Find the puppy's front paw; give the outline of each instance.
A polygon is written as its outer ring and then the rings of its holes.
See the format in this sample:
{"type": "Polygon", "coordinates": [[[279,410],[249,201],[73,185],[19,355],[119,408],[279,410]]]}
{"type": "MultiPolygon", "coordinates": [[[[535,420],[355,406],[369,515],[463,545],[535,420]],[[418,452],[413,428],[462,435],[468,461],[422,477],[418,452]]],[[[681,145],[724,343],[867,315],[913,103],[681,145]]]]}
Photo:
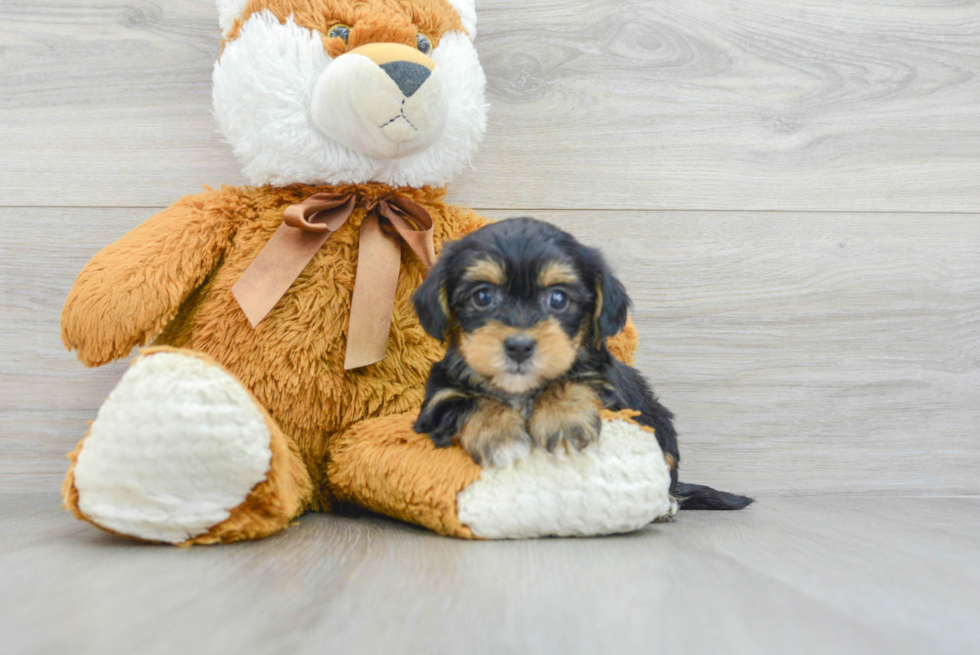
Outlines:
{"type": "Polygon", "coordinates": [[[482,466],[497,467],[506,467],[528,455],[531,447],[531,440],[526,430],[524,419],[518,412],[498,401],[483,397],[479,402],[477,409],[466,422],[459,436],[459,442],[476,463],[482,466]]]}
{"type": "Polygon", "coordinates": [[[560,449],[580,451],[600,439],[601,419],[599,412],[600,399],[594,390],[584,385],[566,382],[559,382],[551,384],[536,400],[534,410],[528,425],[531,438],[536,446],[546,448],[552,452],[560,449]]]}

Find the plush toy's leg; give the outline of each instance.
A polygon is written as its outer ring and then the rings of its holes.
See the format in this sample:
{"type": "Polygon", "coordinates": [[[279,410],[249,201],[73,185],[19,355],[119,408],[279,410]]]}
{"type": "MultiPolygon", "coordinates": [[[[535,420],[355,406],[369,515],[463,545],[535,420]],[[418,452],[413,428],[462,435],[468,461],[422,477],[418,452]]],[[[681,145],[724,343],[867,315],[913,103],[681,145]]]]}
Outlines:
{"type": "Polygon", "coordinates": [[[521,538],[547,536],[578,536],[630,532],[671,513],[669,466],[651,430],[630,420],[636,412],[604,412],[600,441],[577,454],[556,456],[540,448],[508,469],[480,469],[460,447],[436,448],[427,436],[414,433],[415,412],[364,421],[335,437],[331,444],[328,474],[332,491],[337,497],[447,535],[470,538],[521,538]]]}
{"type": "Polygon", "coordinates": [[[423,526],[445,535],[467,538],[475,538],[470,529],[461,523],[457,515],[457,494],[480,477],[481,469],[460,447],[437,448],[428,436],[417,434],[412,428],[417,412],[372,419],[357,424],[332,439],[329,454],[328,477],[332,492],[339,500],[353,502],[377,512],[423,526]]]}
{"type": "Polygon", "coordinates": [[[313,490],[309,476],[293,445],[267,413],[237,379],[203,354],[170,348],[144,349],[107,399],[78,448],[70,454],[71,466],[63,486],[64,505],[76,516],[110,532],[146,540],[184,545],[225,542],[263,537],[280,530],[302,512],[313,490]]]}

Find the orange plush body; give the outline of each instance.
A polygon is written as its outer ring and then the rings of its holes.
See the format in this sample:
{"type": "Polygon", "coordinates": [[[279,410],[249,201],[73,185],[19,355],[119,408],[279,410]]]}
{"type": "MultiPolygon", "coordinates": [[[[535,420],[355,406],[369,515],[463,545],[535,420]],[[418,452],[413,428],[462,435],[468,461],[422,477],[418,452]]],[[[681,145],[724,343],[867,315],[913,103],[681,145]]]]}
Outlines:
{"type": "MultiPolygon", "coordinates": [[[[225,188],[186,198],[97,254],[79,276],[66,302],[62,323],[64,340],[88,366],[97,366],[129,354],[133,347],[154,340],[144,356],[180,350],[222,367],[241,382],[267,412],[273,448],[269,476],[223,522],[180,543],[207,543],[265,536],[280,529],[305,510],[328,510],[335,499],[347,500],[456,536],[473,536],[455,517],[455,495],[481,474],[479,468],[460,449],[436,449],[427,438],[410,430],[431,364],[442,356],[442,346],[423,332],[409,299],[427,272],[406,246],[398,285],[387,356],[377,364],[345,372],[344,349],[357,254],[357,234],[366,211],[358,208],[343,228],[331,236],[270,315],[253,330],[229,290],[280,225],[285,207],[322,190],[356,192],[367,198],[387,195],[389,187],[368,184],[345,187],[225,188]]],[[[427,209],[434,220],[436,248],[486,223],[471,210],[445,205],[443,189],[400,190],[427,209]]],[[[80,507],[71,472],[64,488],[65,503],[81,518],[92,520],[80,507]]],[[[618,354],[628,359],[636,343],[632,327],[614,341],[618,354]]]]}
{"type": "MultiPolygon", "coordinates": [[[[336,492],[327,481],[328,446],[352,426],[368,418],[407,412],[420,406],[428,367],[441,356],[440,345],[423,332],[410,305],[410,296],[425,276],[425,268],[407,248],[403,255],[387,356],[375,365],[349,371],[343,370],[348,313],[355,274],[358,229],[365,210],[357,209],[345,225],[326,242],[274,311],[253,330],[229,291],[282,221],[284,208],[326,188],[296,185],[284,188],[225,188],[189,197],[151,219],[97,255],[80,274],[66,302],[62,323],[64,340],[88,366],[97,366],[128,355],[134,346],[148,343],[190,350],[208,357],[242,382],[273,418],[282,448],[274,453],[272,469],[283,472],[277,483],[262,490],[272,505],[255,514],[255,525],[235,528],[233,538],[265,535],[280,528],[305,508],[327,510],[336,492]]],[[[479,227],[484,221],[468,210],[445,205],[443,189],[402,190],[426,208],[434,219],[436,245],[479,227]]],[[[387,186],[371,184],[337,189],[377,198],[389,192],[387,186]]],[[[225,538],[218,530],[197,538],[197,542],[225,538]]]]}
{"type": "MultiPolygon", "coordinates": [[[[391,3],[330,0],[218,0],[226,47],[215,70],[215,114],[255,186],[213,190],[183,199],[98,253],[79,274],[61,316],[63,340],[87,366],[97,366],[129,355],[134,347],[148,345],[107,400],[72,458],[62,497],[73,514],[109,531],[140,539],[183,544],[226,542],[272,535],[305,511],[328,511],[336,500],[351,502],[458,537],[475,535],[458,517],[457,495],[482,476],[480,468],[458,447],[439,449],[412,429],[431,364],[442,356],[442,346],[423,332],[409,301],[426,274],[425,264],[404,243],[385,357],[375,364],[344,370],[351,302],[358,263],[359,233],[370,203],[361,202],[341,228],[331,234],[266,317],[253,328],[231,290],[280,226],[286,209],[317,193],[355,193],[368,202],[393,193],[419,204],[432,218],[435,251],[487,222],[470,210],[445,204],[445,183],[471,156],[484,128],[483,76],[471,44],[476,19],[471,0],[406,0],[391,3]],[[376,126],[367,119],[376,111],[391,111],[394,117],[376,126]]],[[[617,356],[630,361],[637,337],[631,325],[610,344],[617,356]]]]}

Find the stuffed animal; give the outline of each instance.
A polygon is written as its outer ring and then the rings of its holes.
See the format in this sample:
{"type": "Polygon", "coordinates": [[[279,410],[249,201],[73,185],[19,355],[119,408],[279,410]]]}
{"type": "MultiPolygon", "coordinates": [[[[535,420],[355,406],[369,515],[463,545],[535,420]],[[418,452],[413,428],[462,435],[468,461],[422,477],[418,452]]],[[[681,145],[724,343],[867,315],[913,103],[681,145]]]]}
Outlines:
{"type": "MultiPolygon", "coordinates": [[[[214,114],[253,186],[225,187],[184,198],[96,254],[78,276],[62,310],[62,340],[88,366],[101,366],[147,344],[106,400],[75,452],[63,488],[64,504],[79,518],[122,536],[183,545],[228,542],[272,535],[305,511],[327,511],[337,502],[349,502],[453,536],[493,538],[598,534],[633,530],[672,512],[669,468],[651,432],[632,421],[630,412],[605,413],[601,442],[571,457],[537,451],[508,469],[482,469],[458,447],[440,448],[413,430],[430,366],[441,358],[444,346],[423,331],[409,301],[445,242],[459,238],[488,222],[469,209],[446,204],[446,185],[473,157],[486,124],[485,80],[474,46],[476,15],[472,0],[217,0],[224,45],[213,74],[214,114]]],[[[616,356],[629,361],[637,341],[630,325],[609,344],[616,356]]]]}

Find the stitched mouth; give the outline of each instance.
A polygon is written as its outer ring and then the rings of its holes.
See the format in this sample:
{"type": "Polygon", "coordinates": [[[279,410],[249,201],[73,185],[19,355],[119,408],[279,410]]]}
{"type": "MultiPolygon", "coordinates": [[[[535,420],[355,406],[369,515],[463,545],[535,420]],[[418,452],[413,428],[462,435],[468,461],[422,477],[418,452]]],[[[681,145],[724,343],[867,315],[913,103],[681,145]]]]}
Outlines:
{"type": "Polygon", "coordinates": [[[405,103],[405,99],[403,99],[401,105],[399,114],[379,126],[379,129],[382,129],[386,127],[399,120],[404,120],[411,128],[417,132],[418,128],[410,121],[404,111],[405,103]]]}

